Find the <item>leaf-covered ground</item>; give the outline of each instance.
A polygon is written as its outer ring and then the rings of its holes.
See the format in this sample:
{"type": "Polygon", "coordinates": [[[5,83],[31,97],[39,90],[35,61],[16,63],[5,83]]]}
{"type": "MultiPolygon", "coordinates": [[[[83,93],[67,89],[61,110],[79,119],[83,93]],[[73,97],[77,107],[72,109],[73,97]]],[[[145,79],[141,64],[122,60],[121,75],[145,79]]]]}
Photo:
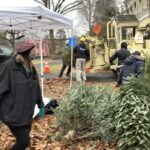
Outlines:
{"type": "MultiPolygon", "coordinates": [[[[74,142],[62,140],[60,141],[58,136],[57,136],[59,132],[59,129],[54,122],[55,122],[55,118],[54,115],[48,115],[43,118],[39,120],[34,120],[32,128],[31,137],[32,141],[31,142],[31,150],[115,150],[115,145],[112,141],[112,143],[104,143],[98,140],[92,141],[83,140],[79,141],[74,141],[74,142]]],[[[48,79],[44,81],[45,93],[44,91],[45,96],[54,98],[58,100],[61,100],[66,91],[70,88],[70,83],[68,79],[60,79],[54,78],[56,79],[48,79]]],[[[0,150],[9,150],[11,145],[15,142],[14,138],[11,134],[8,129],[5,125],[0,124],[0,150]]],[[[86,85],[91,85],[89,86],[98,85],[106,85],[111,86],[115,89],[115,83],[113,82],[86,82],[86,85]]],[[[75,81],[72,83],[75,84],[75,81]]]]}

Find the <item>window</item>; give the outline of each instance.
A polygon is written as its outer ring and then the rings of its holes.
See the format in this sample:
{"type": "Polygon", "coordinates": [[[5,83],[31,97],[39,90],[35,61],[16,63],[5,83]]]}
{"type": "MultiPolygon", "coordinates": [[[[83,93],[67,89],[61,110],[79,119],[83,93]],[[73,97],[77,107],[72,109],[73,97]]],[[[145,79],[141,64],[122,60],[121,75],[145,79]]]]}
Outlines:
{"type": "Polygon", "coordinates": [[[132,40],[135,35],[135,33],[134,29],[135,31],[134,27],[123,27],[122,30],[122,40],[132,40]]]}
{"type": "Polygon", "coordinates": [[[132,13],[133,12],[132,5],[130,8],[130,12],[132,13]]]}
{"type": "Polygon", "coordinates": [[[136,2],[134,2],[134,6],[136,9],[136,2]]]}
{"type": "Polygon", "coordinates": [[[129,9],[127,9],[127,14],[129,14],[129,9]]]}
{"type": "Polygon", "coordinates": [[[3,55],[11,55],[13,53],[13,49],[5,46],[0,45],[0,54],[3,55]]]}
{"type": "Polygon", "coordinates": [[[150,24],[148,24],[146,28],[144,39],[150,39],[150,24]]]}

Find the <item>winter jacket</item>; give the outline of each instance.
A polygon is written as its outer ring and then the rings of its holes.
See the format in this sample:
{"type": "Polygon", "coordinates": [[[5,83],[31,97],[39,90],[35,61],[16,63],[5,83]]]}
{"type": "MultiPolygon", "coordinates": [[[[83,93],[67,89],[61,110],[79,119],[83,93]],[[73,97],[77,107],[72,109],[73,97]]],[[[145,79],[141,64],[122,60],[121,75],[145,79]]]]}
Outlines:
{"type": "Polygon", "coordinates": [[[34,67],[32,65],[32,71],[28,71],[24,66],[24,64],[16,59],[18,55],[17,55],[4,62],[0,67],[0,120],[6,124],[12,126],[22,126],[31,124],[35,106],[37,103],[39,108],[40,108],[44,106],[44,104],[42,100],[39,82],[38,76],[36,71],[34,67]]]}
{"type": "Polygon", "coordinates": [[[56,54],[60,55],[62,59],[63,62],[67,64],[70,64],[71,62],[71,48],[70,47],[66,45],[63,49],[60,49],[56,51],[56,54]]]}
{"type": "Polygon", "coordinates": [[[112,56],[111,58],[110,56],[110,64],[112,65],[114,60],[118,58],[118,65],[122,65],[123,64],[125,59],[129,57],[131,55],[129,50],[124,48],[121,49],[115,52],[112,56]]]}
{"type": "Polygon", "coordinates": [[[89,51],[87,49],[85,44],[83,43],[81,43],[75,47],[74,50],[74,54],[75,58],[78,58],[89,59],[89,51]]]}
{"type": "Polygon", "coordinates": [[[119,76],[118,81],[117,81],[119,85],[123,84],[125,80],[126,82],[127,80],[127,78],[131,76],[139,77],[140,76],[143,74],[144,64],[145,64],[144,60],[142,60],[140,56],[136,55],[131,55],[130,57],[125,60],[119,76]]]}

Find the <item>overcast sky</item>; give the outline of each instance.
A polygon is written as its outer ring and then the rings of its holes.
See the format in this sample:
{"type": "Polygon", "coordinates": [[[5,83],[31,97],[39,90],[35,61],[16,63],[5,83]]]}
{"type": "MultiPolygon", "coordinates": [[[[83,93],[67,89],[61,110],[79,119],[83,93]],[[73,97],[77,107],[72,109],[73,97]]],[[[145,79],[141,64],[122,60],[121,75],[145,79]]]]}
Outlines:
{"type": "MultiPolygon", "coordinates": [[[[73,12],[69,12],[69,13],[64,16],[66,16],[71,19],[73,20],[73,27],[74,35],[80,35],[85,34],[88,30],[88,26],[87,28],[84,24],[83,26],[83,23],[79,18],[77,11],[71,11],[73,12]]],[[[65,0],[64,6],[67,4],[71,3],[76,0],[65,0]]],[[[117,5],[120,5],[121,4],[123,0],[116,0],[117,5]]],[[[57,2],[58,0],[55,1],[57,2]]]]}
{"type": "MultiPolygon", "coordinates": [[[[84,24],[83,26],[83,23],[80,19],[79,21],[79,16],[77,15],[77,11],[73,11],[65,15],[67,16],[67,17],[73,20],[74,28],[74,34],[77,35],[83,34],[87,32],[88,30],[88,26],[87,28],[84,24]]],[[[65,5],[73,2],[74,1],[76,0],[65,0],[65,5]]],[[[118,4],[119,3],[123,1],[124,0],[116,0],[118,4]]],[[[6,1],[1,0],[0,1],[4,2],[6,1]]],[[[10,1],[11,3],[11,0],[10,1]]]]}
{"type": "MultiPolygon", "coordinates": [[[[82,24],[81,22],[79,26],[79,20],[77,15],[77,11],[71,11],[73,12],[68,12],[70,13],[66,14],[67,17],[73,20],[73,29],[74,35],[80,35],[81,34],[80,25],[82,25],[82,24]]],[[[66,0],[65,3],[66,4],[67,3],[68,4],[73,2],[74,1],[76,0],[66,0]]]]}
{"type": "MultiPolygon", "coordinates": [[[[84,25],[83,24],[80,20],[79,22],[79,16],[77,15],[77,11],[73,11],[69,13],[67,15],[65,15],[73,20],[74,28],[74,35],[80,35],[84,34],[88,31],[88,27],[87,27],[84,25]]],[[[123,1],[124,0],[116,0],[117,5],[121,5],[123,1]]],[[[70,3],[70,1],[70,0],[66,0],[66,3],[70,3]]],[[[72,3],[74,0],[71,1],[72,3]]]]}

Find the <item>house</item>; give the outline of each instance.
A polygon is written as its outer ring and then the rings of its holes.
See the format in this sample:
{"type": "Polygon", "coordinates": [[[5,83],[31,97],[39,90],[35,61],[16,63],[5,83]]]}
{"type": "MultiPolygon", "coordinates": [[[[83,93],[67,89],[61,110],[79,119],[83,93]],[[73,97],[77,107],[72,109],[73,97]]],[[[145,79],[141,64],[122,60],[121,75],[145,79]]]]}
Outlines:
{"type": "Polygon", "coordinates": [[[135,15],[138,19],[140,24],[144,22],[142,21],[146,21],[145,20],[150,18],[150,1],[148,0],[124,0],[124,3],[127,9],[127,13],[130,15],[135,15]]]}
{"type": "Polygon", "coordinates": [[[127,13],[130,15],[135,15],[137,17],[138,21],[138,29],[141,30],[145,31],[146,34],[148,29],[149,31],[150,25],[150,0],[124,0],[124,4],[125,4],[127,9],[127,13]]]}
{"type": "MultiPolygon", "coordinates": [[[[37,57],[41,56],[40,55],[40,41],[39,40],[35,40],[33,41],[35,45],[35,47],[32,51],[32,54],[37,57]]],[[[49,56],[49,49],[48,42],[49,41],[46,40],[42,41],[42,44],[43,56],[49,56]]]]}
{"type": "Polygon", "coordinates": [[[124,0],[124,3],[127,9],[128,16],[129,15],[135,15],[136,19],[137,17],[138,25],[136,27],[136,31],[138,31],[136,35],[135,36],[135,40],[137,39],[138,41],[141,37],[141,41],[143,38],[143,48],[150,48],[150,43],[149,45],[150,41],[150,0],[124,0]]]}

